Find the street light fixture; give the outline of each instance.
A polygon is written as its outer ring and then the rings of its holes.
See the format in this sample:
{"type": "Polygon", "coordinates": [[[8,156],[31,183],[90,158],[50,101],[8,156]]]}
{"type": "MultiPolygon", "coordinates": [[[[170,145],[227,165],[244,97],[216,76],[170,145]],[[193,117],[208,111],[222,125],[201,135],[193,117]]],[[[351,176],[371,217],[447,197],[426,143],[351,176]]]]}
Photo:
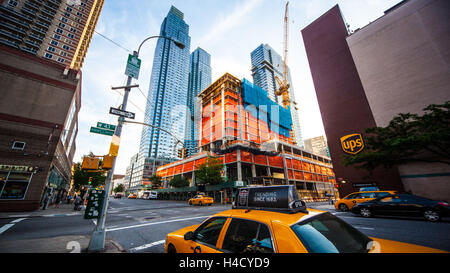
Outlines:
{"type": "MultiPolygon", "coordinates": [[[[106,196],[103,200],[103,206],[102,212],[99,217],[97,225],[94,230],[92,234],[90,242],[88,247],[88,251],[95,252],[102,251],[105,246],[105,238],[106,234],[105,225],[106,216],[109,198],[108,193],[110,191],[111,183],[116,163],[116,157],[114,157],[112,167],[109,171],[105,184],[105,188],[104,191],[106,196]]],[[[163,38],[174,42],[176,46],[182,49],[186,48],[184,44],[169,37],[163,36],[152,36],[147,38],[139,45],[138,50],[133,52],[134,57],[138,57],[139,55],[140,49],[145,42],[153,38],[163,38]]],[[[122,106],[121,110],[125,111],[126,109],[128,97],[130,91],[132,87],[137,87],[131,85],[132,80],[132,76],[128,76],[126,85],[124,86],[125,92],[123,98],[122,106]]],[[[121,134],[123,125],[125,119],[122,115],[118,119],[118,124],[115,131],[113,138],[115,137],[120,139],[121,134]]]]}

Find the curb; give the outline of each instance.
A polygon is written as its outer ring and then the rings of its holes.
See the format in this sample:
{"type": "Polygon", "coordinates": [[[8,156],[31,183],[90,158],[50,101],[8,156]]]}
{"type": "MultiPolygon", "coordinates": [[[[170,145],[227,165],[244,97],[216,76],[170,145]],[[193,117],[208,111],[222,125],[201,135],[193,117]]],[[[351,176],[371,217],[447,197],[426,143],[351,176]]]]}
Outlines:
{"type": "Polygon", "coordinates": [[[75,212],[75,213],[57,214],[49,214],[41,215],[23,214],[19,215],[1,216],[0,214],[0,219],[6,219],[23,218],[30,218],[49,217],[55,217],[74,216],[78,215],[82,216],[83,214],[84,213],[75,212]]]}

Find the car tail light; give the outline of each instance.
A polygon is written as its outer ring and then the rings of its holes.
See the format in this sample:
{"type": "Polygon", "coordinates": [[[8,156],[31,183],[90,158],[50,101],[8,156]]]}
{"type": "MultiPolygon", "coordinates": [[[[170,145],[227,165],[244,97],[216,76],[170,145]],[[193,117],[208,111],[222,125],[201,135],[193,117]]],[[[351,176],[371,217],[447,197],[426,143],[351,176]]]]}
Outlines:
{"type": "Polygon", "coordinates": [[[449,204],[445,202],[438,202],[439,205],[445,206],[449,206],[449,204]]]}

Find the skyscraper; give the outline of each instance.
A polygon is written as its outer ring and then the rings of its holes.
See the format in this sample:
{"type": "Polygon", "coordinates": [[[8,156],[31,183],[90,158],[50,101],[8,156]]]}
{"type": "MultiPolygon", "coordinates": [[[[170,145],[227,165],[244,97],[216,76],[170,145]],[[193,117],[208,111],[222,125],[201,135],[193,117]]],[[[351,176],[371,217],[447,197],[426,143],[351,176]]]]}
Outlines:
{"type": "MultiPolygon", "coordinates": [[[[282,101],[281,96],[276,96],[275,93],[279,86],[277,84],[275,77],[276,76],[281,79],[283,78],[283,73],[284,69],[282,57],[272,48],[267,44],[262,44],[251,53],[251,59],[252,67],[251,69],[254,83],[268,92],[268,97],[274,101],[281,105],[282,101]]],[[[291,104],[291,115],[293,123],[293,130],[295,134],[296,140],[298,146],[304,146],[298,113],[298,107],[295,98],[294,92],[289,69],[288,72],[288,83],[290,84],[289,93],[291,104]]]]}
{"type": "Polygon", "coordinates": [[[105,0],[51,0],[43,1],[21,0],[8,0],[0,2],[0,43],[8,45],[21,50],[65,65],[77,70],[81,68],[83,62],[103,5],[105,0]]]}
{"type": "Polygon", "coordinates": [[[187,149],[187,155],[189,156],[195,154],[198,149],[198,129],[199,107],[196,107],[196,103],[197,95],[211,84],[211,69],[210,62],[211,56],[204,49],[198,48],[190,54],[189,79],[187,99],[187,106],[189,110],[189,114],[186,120],[185,141],[185,145],[187,149]]]}
{"type": "MultiPolygon", "coordinates": [[[[185,133],[189,66],[190,44],[189,27],[184,20],[184,14],[176,8],[172,6],[161,26],[160,32],[160,36],[165,36],[178,41],[184,44],[185,48],[181,49],[174,44],[174,42],[163,38],[158,39],[155,51],[148,95],[148,100],[145,113],[144,122],[168,130],[180,140],[184,140],[185,133]]],[[[138,163],[133,177],[141,177],[143,182],[148,178],[144,173],[144,169],[156,170],[155,166],[178,159],[176,150],[182,148],[174,137],[159,129],[152,127],[145,126],[142,131],[139,153],[138,163]]]]}

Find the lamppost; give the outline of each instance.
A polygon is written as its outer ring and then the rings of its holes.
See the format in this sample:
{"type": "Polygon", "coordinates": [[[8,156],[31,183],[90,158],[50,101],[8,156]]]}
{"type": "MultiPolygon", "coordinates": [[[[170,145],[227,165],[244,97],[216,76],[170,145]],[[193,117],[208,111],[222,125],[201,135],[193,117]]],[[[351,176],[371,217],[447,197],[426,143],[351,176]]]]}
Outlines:
{"type": "MultiPolygon", "coordinates": [[[[105,245],[105,238],[106,234],[105,225],[106,216],[109,198],[110,197],[106,194],[103,200],[102,212],[99,217],[97,225],[94,230],[92,234],[90,242],[88,247],[88,251],[97,252],[103,250],[105,245]]],[[[153,38],[162,38],[166,39],[175,43],[175,45],[181,49],[185,48],[184,44],[169,37],[163,36],[151,36],[142,41],[138,48],[138,51],[133,51],[133,56],[137,58],[139,55],[140,50],[143,44],[147,41],[153,38]]],[[[129,75],[127,79],[127,84],[123,87],[125,90],[121,110],[126,111],[127,102],[129,93],[132,87],[136,87],[131,85],[132,79],[133,77],[129,75]]],[[[109,192],[114,171],[116,163],[116,156],[114,156],[112,167],[109,171],[107,177],[105,184],[105,193],[109,192]]],[[[120,138],[122,130],[123,124],[125,122],[125,118],[121,115],[118,119],[118,124],[114,133],[113,137],[120,138]]]]}

